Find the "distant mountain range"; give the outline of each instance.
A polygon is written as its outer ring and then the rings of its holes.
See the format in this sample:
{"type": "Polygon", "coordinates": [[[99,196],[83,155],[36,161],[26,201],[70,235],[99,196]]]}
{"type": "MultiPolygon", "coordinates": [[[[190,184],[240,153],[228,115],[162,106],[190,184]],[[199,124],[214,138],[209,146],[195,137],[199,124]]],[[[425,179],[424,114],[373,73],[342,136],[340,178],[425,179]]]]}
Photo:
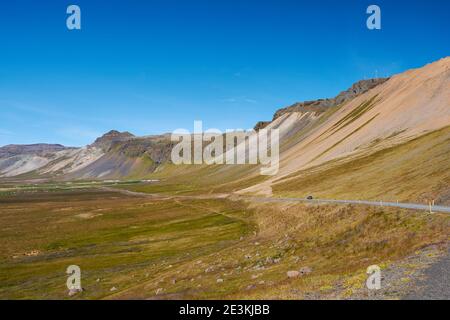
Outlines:
{"type": "Polygon", "coordinates": [[[72,179],[101,179],[133,177],[145,176],[153,172],[161,162],[168,161],[172,144],[168,135],[141,137],[136,137],[130,133],[113,130],[96,139],[92,144],[82,148],[65,147],[61,145],[40,144],[26,145],[10,145],[0,148],[0,178],[14,177],[18,179],[51,178],[72,179]]]}

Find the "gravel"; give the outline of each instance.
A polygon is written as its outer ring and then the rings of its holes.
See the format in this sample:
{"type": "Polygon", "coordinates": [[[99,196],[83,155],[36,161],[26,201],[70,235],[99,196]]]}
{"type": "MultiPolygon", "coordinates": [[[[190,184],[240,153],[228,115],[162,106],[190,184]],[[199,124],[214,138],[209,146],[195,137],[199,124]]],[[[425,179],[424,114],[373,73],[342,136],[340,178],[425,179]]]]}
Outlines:
{"type": "Polygon", "coordinates": [[[450,300],[450,250],[445,256],[426,270],[425,269],[423,278],[416,283],[416,289],[405,297],[404,299],[409,300],[450,300]]]}

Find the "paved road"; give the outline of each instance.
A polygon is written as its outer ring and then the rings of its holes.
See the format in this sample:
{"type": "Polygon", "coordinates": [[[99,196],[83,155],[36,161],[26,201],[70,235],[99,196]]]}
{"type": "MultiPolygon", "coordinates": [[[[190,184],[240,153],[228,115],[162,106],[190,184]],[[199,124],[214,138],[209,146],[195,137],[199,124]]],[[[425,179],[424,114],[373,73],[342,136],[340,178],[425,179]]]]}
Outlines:
{"type": "Polygon", "coordinates": [[[408,300],[450,300],[450,251],[449,253],[439,261],[426,270],[424,274],[424,279],[420,280],[416,285],[418,288],[403,299],[408,300]]]}
{"type": "MultiPolygon", "coordinates": [[[[398,207],[401,208],[425,211],[430,212],[430,206],[428,205],[409,203],[384,202],[380,201],[349,200],[318,199],[309,200],[304,198],[279,198],[263,197],[241,196],[239,197],[245,199],[250,199],[254,201],[265,202],[298,202],[321,203],[353,204],[376,206],[398,207]]],[[[124,189],[105,187],[101,186],[100,189],[107,191],[123,193],[127,195],[157,198],[197,199],[222,198],[226,198],[230,194],[212,194],[193,196],[170,195],[152,194],[141,192],[136,192],[124,189]]],[[[446,206],[435,206],[437,205],[431,207],[432,212],[439,212],[450,213],[450,207],[446,206]]]]}
{"type": "MultiPolygon", "coordinates": [[[[271,198],[253,197],[249,197],[255,201],[268,202],[299,202],[322,203],[327,203],[350,204],[357,204],[373,206],[379,206],[396,207],[408,209],[420,210],[429,212],[430,208],[429,205],[418,204],[410,203],[402,203],[390,202],[355,200],[342,200],[320,199],[309,200],[302,198],[271,198]]],[[[438,206],[436,205],[431,207],[432,212],[439,212],[450,213],[450,207],[446,206],[438,206]]]]}

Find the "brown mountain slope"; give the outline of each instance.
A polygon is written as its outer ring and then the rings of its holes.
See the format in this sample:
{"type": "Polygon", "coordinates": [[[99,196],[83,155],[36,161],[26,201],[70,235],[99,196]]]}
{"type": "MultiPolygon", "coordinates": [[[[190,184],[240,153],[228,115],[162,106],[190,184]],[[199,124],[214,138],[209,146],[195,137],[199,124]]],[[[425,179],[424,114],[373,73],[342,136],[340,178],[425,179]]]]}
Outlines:
{"type": "Polygon", "coordinates": [[[419,69],[411,70],[393,77],[384,83],[374,88],[343,105],[335,108],[327,118],[296,142],[287,150],[281,154],[279,174],[253,187],[241,191],[271,194],[271,187],[273,183],[296,172],[317,166],[332,160],[367,155],[380,150],[404,143],[427,133],[450,125],[450,58],[445,58],[419,69]]]}
{"type": "Polygon", "coordinates": [[[273,193],[278,196],[289,197],[305,197],[309,195],[313,195],[318,198],[331,199],[358,199],[408,202],[409,201],[424,203],[435,199],[436,204],[450,205],[450,125],[448,127],[429,133],[404,143],[380,150],[374,153],[350,159],[334,160],[316,167],[300,171],[277,181],[272,185],[273,193]]]}

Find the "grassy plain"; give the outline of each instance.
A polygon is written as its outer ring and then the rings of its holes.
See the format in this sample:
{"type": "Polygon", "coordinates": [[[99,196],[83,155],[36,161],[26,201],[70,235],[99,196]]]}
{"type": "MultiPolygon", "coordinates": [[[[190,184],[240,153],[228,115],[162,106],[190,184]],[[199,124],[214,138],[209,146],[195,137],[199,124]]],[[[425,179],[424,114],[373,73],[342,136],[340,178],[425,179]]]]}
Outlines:
{"type": "Polygon", "coordinates": [[[24,191],[0,196],[0,299],[68,299],[65,273],[66,267],[73,264],[81,266],[83,292],[69,299],[119,299],[242,298],[264,299],[345,298],[364,285],[366,267],[372,264],[388,265],[433,244],[441,245],[447,242],[450,231],[450,218],[445,215],[428,215],[421,212],[383,208],[368,208],[360,206],[249,203],[231,199],[163,199],[127,195],[95,189],[76,189],[48,192],[42,190],[30,192],[24,191]],[[291,279],[286,276],[288,270],[297,270],[307,266],[312,272],[302,277],[291,279]]]}
{"type": "Polygon", "coordinates": [[[0,198],[0,298],[62,298],[66,297],[65,280],[65,269],[72,264],[79,265],[83,273],[84,298],[101,298],[109,295],[113,287],[122,290],[136,283],[156,278],[161,270],[198,256],[221,250],[251,231],[251,224],[247,223],[245,214],[237,203],[226,203],[220,200],[202,201],[163,201],[132,197],[95,190],[21,193],[0,198]]]}

